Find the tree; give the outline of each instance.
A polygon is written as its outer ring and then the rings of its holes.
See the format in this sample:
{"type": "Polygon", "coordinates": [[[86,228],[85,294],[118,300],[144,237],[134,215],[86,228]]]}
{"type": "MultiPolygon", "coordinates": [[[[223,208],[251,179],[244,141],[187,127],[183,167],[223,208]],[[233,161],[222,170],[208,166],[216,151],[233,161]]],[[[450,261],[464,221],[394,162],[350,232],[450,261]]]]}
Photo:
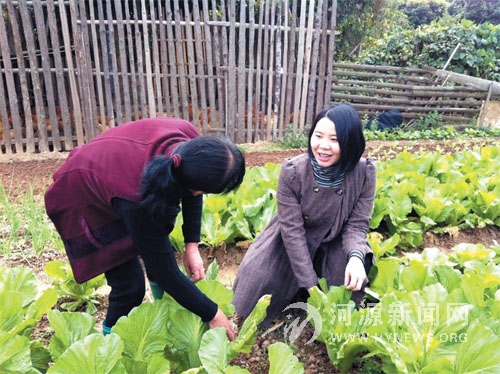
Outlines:
{"type": "Polygon", "coordinates": [[[399,9],[404,12],[408,19],[409,23],[412,28],[416,28],[419,26],[429,24],[433,21],[442,18],[446,13],[449,3],[444,0],[411,0],[402,4],[399,9]]]}
{"type": "Polygon", "coordinates": [[[490,23],[496,25],[500,25],[500,0],[452,0],[448,12],[449,10],[450,15],[471,20],[478,24],[489,22],[490,23]]]}

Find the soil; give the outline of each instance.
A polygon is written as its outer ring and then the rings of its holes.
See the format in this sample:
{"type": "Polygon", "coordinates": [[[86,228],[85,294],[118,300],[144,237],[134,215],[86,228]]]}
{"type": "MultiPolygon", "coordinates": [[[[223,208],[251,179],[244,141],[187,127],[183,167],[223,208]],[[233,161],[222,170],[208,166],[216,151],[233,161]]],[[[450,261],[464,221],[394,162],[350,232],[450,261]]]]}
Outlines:
{"type": "MultiPolygon", "coordinates": [[[[51,154],[19,155],[0,155],[0,181],[10,197],[23,196],[28,189],[32,189],[34,194],[42,199],[43,191],[51,184],[52,175],[67,157],[67,153],[49,153],[51,154]]],[[[404,150],[415,152],[422,150],[435,150],[445,154],[490,144],[499,144],[499,138],[494,139],[454,140],[436,141],[432,140],[418,141],[368,141],[365,155],[382,161],[404,150]]],[[[269,365],[267,355],[267,347],[277,341],[289,343],[285,337],[284,330],[287,321],[283,319],[274,323],[268,331],[260,330],[251,353],[241,355],[231,363],[247,369],[252,373],[268,373],[269,365]]],[[[305,373],[334,373],[339,371],[330,363],[324,344],[317,341],[306,344],[312,335],[314,329],[308,324],[293,345],[295,354],[304,365],[305,373]]],[[[427,235],[421,248],[434,247],[447,251],[459,243],[482,243],[487,246],[492,245],[494,240],[500,241],[500,227],[488,227],[483,229],[464,230],[454,235],[427,235]]],[[[207,266],[215,257],[220,268],[221,281],[229,287],[234,280],[237,269],[245,253],[248,243],[238,243],[234,245],[211,251],[206,248],[199,248],[207,266]]],[[[40,255],[31,254],[28,242],[26,251],[13,252],[7,255],[0,255],[0,266],[27,266],[33,269],[41,283],[49,284],[44,271],[45,264],[56,259],[66,260],[64,254],[54,249],[48,248],[40,255]]],[[[247,166],[262,166],[266,163],[280,163],[286,158],[305,152],[305,149],[281,150],[265,150],[270,148],[269,144],[243,145],[247,166]]],[[[94,315],[97,322],[95,327],[99,329],[105,316],[107,300],[107,290],[105,286],[100,292],[98,310],[94,315]]],[[[36,327],[33,334],[47,342],[52,332],[45,318],[36,327]]],[[[366,372],[362,366],[352,368],[351,373],[366,372]]]]}

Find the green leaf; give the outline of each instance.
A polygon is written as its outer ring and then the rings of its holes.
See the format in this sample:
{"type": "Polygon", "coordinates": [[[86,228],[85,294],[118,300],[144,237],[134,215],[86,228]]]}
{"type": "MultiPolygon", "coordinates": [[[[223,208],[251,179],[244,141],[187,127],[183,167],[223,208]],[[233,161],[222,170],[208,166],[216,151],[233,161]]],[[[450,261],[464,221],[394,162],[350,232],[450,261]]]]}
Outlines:
{"type": "Polygon", "coordinates": [[[30,356],[30,344],[29,339],[23,336],[13,335],[0,331],[0,372],[5,373],[26,373],[30,372],[32,366],[30,356]]]}
{"type": "Polygon", "coordinates": [[[235,340],[231,341],[229,344],[229,351],[228,355],[230,359],[234,358],[240,353],[250,353],[252,348],[255,343],[255,337],[258,326],[265,318],[268,312],[266,312],[271,300],[271,295],[263,295],[258,301],[256,305],[244,322],[235,340]]]}
{"type": "Polygon", "coordinates": [[[51,338],[49,346],[53,359],[56,360],[74,343],[82,339],[95,332],[95,318],[85,313],[71,312],[61,312],[55,309],[49,311],[47,315],[49,322],[55,333],[51,338]]]}
{"type": "Polygon", "coordinates": [[[203,335],[200,346],[199,353],[200,360],[203,366],[208,373],[224,373],[229,365],[228,360],[228,339],[224,328],[216,328],[208,331],[203,335]]]}
{"type": "MultiPolygon", "coordinates": [[[[198,316],[180,306],[171,308],[172,304],[168,307],[169,313],[166,325],[168,329],[164,338],[166,343],[165,352],[167,358],[171,363],[172,367],[175,372],[186,370],[193,367],[197,367],[201,365],[198,354],[198,352],[203,334],[209,329],[208,324],[203,322],[198,316]]],[[[165,302],[169,299],[164,297],[165,302]]]]}
{"type": "Polygon", "coordinates": [[[500,356],[498,353],[498,348],[500,345],[500,338],[489,328],[477,321],[473,321],[466,333],[466,341],[461,344],[457,351],[455,366],[455,373],[496,373],[500,372],[500,356]]]}
{"type": "Polygon", "coordinates": [[[91,334],[84,339],[76,342],[68,348],[50,368],[47,372],[48,374],[59,373],[80,373],[93,374],[124,373],[125,369],[121,361],[121,357],[123,349],[123,340],[116,334],[112,333],[106,336],[99,334],[91,334]]]}
{"type": "Polygon", "coordinates": [[[216,303],[217,303],[220,309],[228,316],[233,314],[235,310],[234,306],[231,303],[233,296],[234,292],[230,289],[226,288],[223,284],[218,281],[212,280],[204,280],[196,283],[197,287],[208,297],[216,303]]]}
{"type": "Polygon", "coordinates": [[[375,275],[374,276],[373,280],[370,282],[369,289],[375,292],[380,295],[382,295],[390,290],[397,289],[398,285],[400,272],[402,268],[402,266],[399,259],[383,259],[374,264],[370,273],[375,275]]]}
{"type": "Polygon", "coordinates": [[[123,340],[124,344],[123,355],[137,361],[146,361],[149,356],[163,351],[167,334],[167,328],[165,322],[168,315],[168,310],[163,300],[158,300],[152,303],[144,303],[134,309],[126,316],[120,318],[112,329],[112,332],[118,334],[123,340]]]}
{"type": "Polygon", "coordinates": [[[284,343],[280,342],[277,342],[270,345],[268,349],[269,358],[270,364],[269,374],[280,374],[284,373],[291,374],[300,374],[304,373],[304,368],[303,364],[299,362],[298,358],[294,355],[292,349],[284,343]]]}
{"type": "Polygon", "coordinates": [[[25,267],[16,267],[12,268],[1,268],[0,277],[0,290],[18,291],[22,296],[22,306],[23,308],[30,304],[36,298],[38,291],[38,281],[32,269],[25,267]]]}

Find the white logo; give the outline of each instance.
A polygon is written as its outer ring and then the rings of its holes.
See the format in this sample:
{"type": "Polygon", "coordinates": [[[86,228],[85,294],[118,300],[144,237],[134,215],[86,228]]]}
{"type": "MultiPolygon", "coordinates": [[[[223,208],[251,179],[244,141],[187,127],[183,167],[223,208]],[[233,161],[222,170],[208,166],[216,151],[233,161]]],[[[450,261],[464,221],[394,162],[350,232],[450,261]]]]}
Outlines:
{"type": "MultiPolygon", "coordinates": [[[[307,312],[308,316],[299,324],[300,320],[300,317],[295,318],[295,320],[289,324],[286,325],[284,329],[284,335],[286,340],[288,334],[288,339],[290,343],[294,343],[300,334],[303,330],[308,321],[312,318],[314,322],[315,329],[313,335],[305,344],[308,344],[313,341],[320,334],[322,326],[322,320],[321,316],[316,308],[303,302],[298,302],[291,304],[284,309],[283,312],[289,309],[300,309],[307,312]]],[[[289,314],[286,316],[289,320],[293,317],[289,314]]]]}

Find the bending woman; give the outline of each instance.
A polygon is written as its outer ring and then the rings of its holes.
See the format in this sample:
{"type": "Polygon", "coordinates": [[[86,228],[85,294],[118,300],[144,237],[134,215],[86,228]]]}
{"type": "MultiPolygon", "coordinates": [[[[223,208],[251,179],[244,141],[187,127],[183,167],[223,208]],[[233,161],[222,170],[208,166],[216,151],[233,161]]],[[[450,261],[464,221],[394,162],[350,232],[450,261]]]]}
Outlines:
{"type": "Polygon", "coordinates": [[[54,174],[54,181],[45,194],[46,211],[62,238],[76,281],[80,283],[104,273],[110,287],[109,304],[103,329],[107,333],[120,317],[128,314],[132,308],[142,303],[145,293],[145,276],[138,257],[142,258],[155,297],[161,297],[165,291],[186,308],[199,316],[212,327],[225,327],[229,339],[234,339],[235,333],[230,322],[216,304],[202,293],[193,283],[205,277],[203,262],[198,249],[201,227],[202,193],[226,193],[241,185],[245,172],[244,156],[233,143],[218,137],[201,136],[193,125],[186,121],[174,118],[155,118],[126,123],[105,132],[85,145],[74,149],[66,161],[54,174]],[[190,279],[182,274],[177,264],[169,238],[182,205],[183,223],[182,229],[186,245],[183,262],[190,279]]]}

